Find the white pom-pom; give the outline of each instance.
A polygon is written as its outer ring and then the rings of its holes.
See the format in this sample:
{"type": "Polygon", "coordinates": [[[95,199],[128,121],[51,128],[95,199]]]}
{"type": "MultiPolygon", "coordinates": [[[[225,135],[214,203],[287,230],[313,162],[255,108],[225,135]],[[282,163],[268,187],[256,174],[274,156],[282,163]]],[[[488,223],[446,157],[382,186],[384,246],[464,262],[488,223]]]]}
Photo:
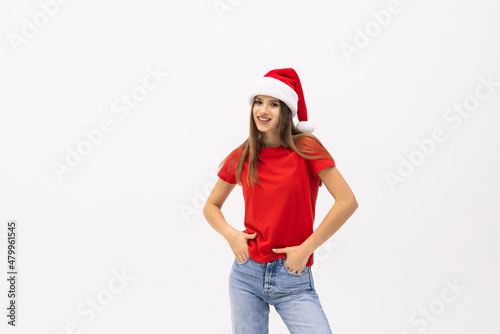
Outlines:
{"type": "Polygon", "coordinates": [[[302,122],[298,122],[296,126],[299,131],[307,133],[312,133],[315,129],[315,128],[314,124],[308,121],[300,121],[302,122]]]}

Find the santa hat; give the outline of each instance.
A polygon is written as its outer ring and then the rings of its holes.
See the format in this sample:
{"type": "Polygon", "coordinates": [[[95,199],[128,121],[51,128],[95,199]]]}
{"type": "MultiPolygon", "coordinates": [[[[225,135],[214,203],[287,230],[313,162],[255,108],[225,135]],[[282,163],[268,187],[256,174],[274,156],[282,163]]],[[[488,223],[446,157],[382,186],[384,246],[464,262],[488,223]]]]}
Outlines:
{"type": "Polygon", "coordinates": [[[250,105],[253,105],[255,96],[260,95],[265,95],[274,97],[285,103],[290,109],[292,113],[292,117],[298,116],[298,122],[295,126],[302,132],[312,133],[315,129],[314,124],[308,121],[307,114],[307,110],[300,80],[296,71],[292,68],[284,68],[282,69],[276,69],[269,71],[266,75],[255,82],[250,95],[250,105]]]}

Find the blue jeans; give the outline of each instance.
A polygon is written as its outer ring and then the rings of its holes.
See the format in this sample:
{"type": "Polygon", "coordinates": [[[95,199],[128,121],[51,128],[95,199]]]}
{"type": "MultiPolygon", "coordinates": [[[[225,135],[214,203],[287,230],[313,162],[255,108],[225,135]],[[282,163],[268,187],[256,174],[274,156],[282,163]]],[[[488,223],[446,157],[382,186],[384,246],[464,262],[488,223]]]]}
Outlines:
{"type": "Polygon", "coordinates": [[[284,264],[286,257],[265,263],[260,263],[250,258],[240,264],[235,258],[229,277],[229,288],[232,328],[234,334],[268,334],[269,305],[273,305],[291,333],[310,334],[316,334],[331,333],[331,329],[316,292],[310,266],[306,266],[301,274],[291,273],[284,264]]]}

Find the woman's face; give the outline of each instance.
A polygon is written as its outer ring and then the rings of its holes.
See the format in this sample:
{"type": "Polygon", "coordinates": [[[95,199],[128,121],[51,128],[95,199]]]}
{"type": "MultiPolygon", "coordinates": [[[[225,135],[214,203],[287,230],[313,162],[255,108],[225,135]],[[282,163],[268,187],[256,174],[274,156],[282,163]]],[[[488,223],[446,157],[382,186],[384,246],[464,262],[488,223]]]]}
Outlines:
{"type": "Polygon", "coordinates": [[[254,100],[253,110],[253,115],[255,123],[259,131],[264,132],[278,132],[279,128],[279,118],[281,110],[279,100],[273,97],[264,95],[257,95],[254,100]]]}

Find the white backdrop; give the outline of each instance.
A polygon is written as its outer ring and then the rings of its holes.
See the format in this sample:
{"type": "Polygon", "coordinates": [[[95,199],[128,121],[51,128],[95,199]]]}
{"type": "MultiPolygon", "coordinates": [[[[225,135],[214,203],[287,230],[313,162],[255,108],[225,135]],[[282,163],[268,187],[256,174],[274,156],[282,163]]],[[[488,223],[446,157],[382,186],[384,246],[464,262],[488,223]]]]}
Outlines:
{"type": "MultiPolygon", "coordinates": [[[[358,199],[359,209],[334,236],[317,251],[313,269],[316,286],[333,331],[338,334],[497,333],[500,329],[499,165],[500,49],[500,4],[496,0],[458,1],[401,0],[365,1],[256,1],[228,0],[168,1],[129,1],[9,0],[1,3],[0,221],[1,333],[230,333],[227,279],[233,256],[227,243],[206,222],[200,210],[214,182],[219,162],[248,136],[248,90],[252,82],[274,68],[293,67],[301,77],[310,119],[358,199]],[[17,221],[16,260],[16,328],[7,324],[8,316],[7,222],[17,221]]],[[[235,189],[222,210],[234,227],[243,228],[243,202],[240,186],[235,189]]],[[[316,226],[334,202],[324,187],[319,190],[316,226]]],[[[271,333],[288,333],[275,310],[271,311],[271,333]]]]}

